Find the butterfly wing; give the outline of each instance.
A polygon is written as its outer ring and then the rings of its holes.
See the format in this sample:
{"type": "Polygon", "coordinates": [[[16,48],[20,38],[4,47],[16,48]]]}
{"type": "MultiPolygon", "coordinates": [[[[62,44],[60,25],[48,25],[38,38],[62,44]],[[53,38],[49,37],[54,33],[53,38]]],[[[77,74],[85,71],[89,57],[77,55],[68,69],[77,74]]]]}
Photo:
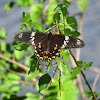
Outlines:
{"type": "Polygon", "coordinates": [[[81,39],[71,36],[65,36],[65,37],[62,47],[61,45],[61,49],[66,49],[77,48],[81,48],[85,46],[85,44],[81,39]]]}
{"type": "Polygon", "coordinates": [[[25,42],[27,44],[32,44],[34,46],[38,44],[40,42],[38,41],[44,40],[42,39],[47,37],[47,34],[46,34],[42,32],[37,32],[29,31],[25,31],[27,32],[23,32],[16,34],[18,35],[15,35],[14,39],[20,42],[25,42]]]}
{"type": "Polygon", "coordinates": [[[46,33],[38,32],[29,31],[27,32],[22,32],[18,34],[14,37],[16,41],[17,40],[18,41],[27,43],[33,45],[35,49],[35,53],[38,58],[42,60],[48,58],[49,58],[49,60],[55,59],[57,55],[58,56],[60,53],[61,49],[65,49],[78,48],[84,47],[85,45],[83,41],[77,38],[71,36],[61,35],[55,34],[57,35],[52,35],[51,33],[47,34],[46,33]]]}

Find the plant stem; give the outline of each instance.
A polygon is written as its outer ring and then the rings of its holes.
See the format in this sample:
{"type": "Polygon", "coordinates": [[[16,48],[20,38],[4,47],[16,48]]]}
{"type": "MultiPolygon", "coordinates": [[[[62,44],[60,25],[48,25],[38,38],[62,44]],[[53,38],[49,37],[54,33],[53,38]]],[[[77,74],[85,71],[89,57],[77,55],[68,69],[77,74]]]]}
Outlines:
{"type": "MultiPolygon", "coordinates": [[[[81,73],[86,83],[92,94],[95,100],[97,100],[97,99],[93,91],[92,90],[92,89],[87,79],[86,78],[86,77],[82,70],[81,69],[81,73]]],[[[76,59],[70,49],[69,51],[75,62],[78,67],[79,67],[78,63],[77,63],[76,59]]]]}

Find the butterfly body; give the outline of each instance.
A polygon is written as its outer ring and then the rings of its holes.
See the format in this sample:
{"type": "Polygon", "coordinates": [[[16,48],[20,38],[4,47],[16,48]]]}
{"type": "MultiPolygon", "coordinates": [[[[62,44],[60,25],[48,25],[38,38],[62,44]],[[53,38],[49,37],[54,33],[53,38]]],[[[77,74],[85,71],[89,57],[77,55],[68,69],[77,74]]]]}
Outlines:
{"type": "Polygon", "coordinates": [[[50,60],[55,59],[57,55],[58,56],[60,53],[61,49],[65,49],[78,48],[84,47],[85,45],[83,41],[77,38],[70,36],[69,36],[58,34],[53,35],[51,32],[48,34],[40,32],[37,32],[29,31],[27,32],[22,32],[18,34],[14,37],[15,39],[16,40],[21,42],[25,42],[25,43],[33,45],[35,49],[35,53],[37,57],[41,60],[48,58],[50,60]]]}

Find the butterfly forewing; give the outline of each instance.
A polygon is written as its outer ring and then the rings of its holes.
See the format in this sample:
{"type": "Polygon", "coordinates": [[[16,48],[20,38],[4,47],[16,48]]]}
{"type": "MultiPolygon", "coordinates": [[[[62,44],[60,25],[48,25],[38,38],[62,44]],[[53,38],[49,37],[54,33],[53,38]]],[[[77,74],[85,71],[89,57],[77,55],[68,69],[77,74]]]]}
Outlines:
{"type": "Polygon", "coordinates": [[[62,46],[61,47],[62,49],[66,49],[77,48],[81,48],[85,46],[84,42],[81,40],[75,37],[71,36],[65,36],[64,42],[62,46]]]}
{"type": "Polygon", "coordinates": [[[32,33],[32,31],[27,31],[29,32],[22,32],[17,34],[14,38],[16,40],[20,42],[24,42],[29,44],[31,35],[32,33]]]}

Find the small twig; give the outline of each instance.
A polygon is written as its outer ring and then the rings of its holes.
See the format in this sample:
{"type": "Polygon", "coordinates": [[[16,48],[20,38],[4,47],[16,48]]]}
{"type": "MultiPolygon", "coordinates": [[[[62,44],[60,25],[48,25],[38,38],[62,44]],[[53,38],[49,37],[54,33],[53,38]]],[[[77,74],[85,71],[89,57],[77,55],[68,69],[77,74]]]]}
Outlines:
{"type": "Polygon", "coordinates": [[[8,71],[14,74],[21,76],[30,76],[27,74],[19,73],[12,70],[8,68],[7,69],[8,71]]]}
{"type": "Polygon", "coordinates": [[[90,67],[89,70],[96,72],[100,74],[100,69],[95,67],[90,67]]]}
{"type": "MultiPolygon", "coordinates": [[[[92,94],[95,100],[97,100],[95,95],[94,92],[93,92],[91,87],[87,80],[85,75],[81,69],[81,73],[86,83],[92,94]]],[[[77,66],[79,66],[74,56],[71,51],[70,49],[69,51],[75,62],[77,66]]]]}
{"type": "Polygon", "coordinates": [[[59,27],[57,19],[55,19],[56,23],[57,30],[57,34],[59,34],[59,27]]]}
{"type": "MultiPolygon", "coordinates": [[[[98,79],[99,79],[99,74],[98,72],[93,83],[93,89],[91,90],[95,91],[95,87],[98,79]]],[[[93,96],[92,97],[91,95],[90,100],[93,100],[93,96]]]]}
{"type": "MultiPolygon", "coordinates": [[[[85,98],[84,90],[81,80],[79,73],[77,76],[77,82],[78,80],[80,90],[82,97],[83,100],[87,100],[85,98]]],[[[82,39],[82,31],[83,19],[83,13],[80,13],[79,15],[80,19],[79,24],[79,30],[78,30],[81,34],[78,38],[82,39]]],[[[76,60],[79,61],[80,61],[80,48],[77,48],[76,51],[76,60]]]]}
{"type": "Polygon", "coordinates": [[[7,58],[4,56],[0,54],[0,58],[1,58],[7,61],[17,65],[21,68],[29,71],[31,69],[22,64],[12,59],[7,58]]]}
{"type": "MultiPolygon", "coordinates": [[[[83,100],[86,100],[85,97],[83,86],[81,80],[79,73],[76,77],[77,77],[77,81],[78,81],[79,87],[82,97],[83,100]]],[[[75,68],[76,64],[73,59],[71,55],[70,54],[71,61],[73,66],[74,66],[75,68]]],[[[76,84],[76,81],[74,81],[75,82],[76,84]]]]}
{"type": "Polygon", "coordinates": [[[61,97],[61,72],[62,71],[58,70],[59,76],[59,83],[60,95],[61,97]]]}
{"type": "Polygon", "coordinates": [[[87,11],[85,11],[87,15],[88,15],[98,20],[100,20],[100,17],[96,16],[92,14],[87,11]]]}
{"type": "MultiPolygon", "coordinates": [[[[17,65],[21,68],[25,70],[29,70],[28,71],[31,69],[26,66],[12,59],[7,58],[1,54],[0,53],[0,58],[4,59],[4,60],[17,65]]],[[[35,81],[34,82],[38,79],[35,78],[31,81],[35,81]]],[[[44,75],[41,73],[38,75],[36,76],[39,76],[44,75]]],[[[16,74],[20,74],[18,73],[16,72],[16,74]]],[[[10,68],[9,71],[11,71],[10,68]]],[[[14,70],[13,73],[15,73],[14,70]]],[[[21,73],[20,75],[22,75],[21,73]]]]}
{"type": "Polygon", "coordinates": [[[95,86],[99,77],[99,73],[98,72],[93,83],[93,91],[95,91],[95,86]]]}
{"type": "MultiPolygon", "coordinates": [[[[31,85],[35,83],[33,82],[29,82],[21,80],[18,80],[18,82],[27,84],[31,84],[31,85]]],[[[8,78],[0,76],[0,79],[4,79],[8,80],[8,78]]],[[[16,81],[15,79],[14,81],[16,81]]]]}
{"type": "Polygon", "coordinates": [[[44,32],[47,32],[53,28],[57,26],[55,25],[51,27],[44,32]]]}
{"type": "MultiPolygon", "coordinates": [[[[45,95],[48,88],[52,81],[55,74],[56,73],[54,73],[48,85],[47,86],[44,94],[43,97],[43,99],[45,95]]],[[[57,66],[54,72],[56,72],[57,68],[58,69],[57,66]]]]}

